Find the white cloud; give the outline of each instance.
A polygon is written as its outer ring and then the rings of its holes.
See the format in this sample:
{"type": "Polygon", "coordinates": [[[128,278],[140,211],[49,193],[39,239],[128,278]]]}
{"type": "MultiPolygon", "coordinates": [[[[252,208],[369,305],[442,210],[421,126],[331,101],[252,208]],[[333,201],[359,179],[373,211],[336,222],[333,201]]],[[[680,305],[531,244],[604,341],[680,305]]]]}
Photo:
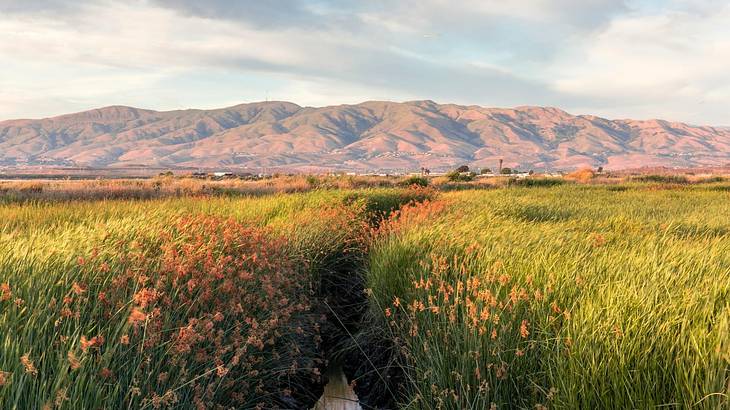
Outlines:
{"type": "Polygon", "coordinates": [[[727,57],[730,53],[730,6],[724,5],[707,14],[682,10],[666,10],[657,14],[632,14],[617,18],[603,30],[585,38],[557,60],[546,72],[546,77],[554,78],[555,88],[560,92],[578,96],[587,102],[595,101],[594,108],[602,109],[607,113],[627,115],[646,115],[656,117],[675,115],[682,119],[698,122],[728,122],[727,117],[710,114],[714,110],[696,106],[707,103],[722,103],[726,106],[730,105],[730,93],[725,92],[730,85],[730,61],[727,57]],[[604,107],[609,103],[614,107],[604,107]]]}
{"type": "Polygon", "coordinates": [[[556,105],[571,111],[617,117],[655,116],[704,123],[728,123],[724,111],[730,102],[729,60],[730,50],[730,8],[724,1],[706,0],[698,2],[643,0],[528,0],[507,2],[494,0],[424,0],[353,2],[282,0],[251,8],[229,0],[198,2],[183,0],[100,0],[79,2],[46,0],[21,4],[10,0],[0,2],[0,42],[0,118],[48,115],[108,104],[132,104],[152,108],[176,108],[180,106],[213,106],[269,97],[313,105],[351,103],[366,99],[407,99],[428,98],[446,102],[492,105],[556,105]]]}

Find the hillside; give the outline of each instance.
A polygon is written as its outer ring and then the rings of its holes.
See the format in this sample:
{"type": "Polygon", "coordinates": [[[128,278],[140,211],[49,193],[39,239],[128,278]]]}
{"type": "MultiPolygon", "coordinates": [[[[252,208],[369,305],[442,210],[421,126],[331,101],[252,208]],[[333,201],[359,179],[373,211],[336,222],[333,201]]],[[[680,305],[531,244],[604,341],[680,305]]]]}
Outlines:
{"type": "Polygon", "coordinates": [[[555,108],[543,107],[489,108],[419,101],[401,103],[372,101],[359,104],[311,108],[285,102],[261,102],[210,110],[157,111],[117,106],[38,120],[13,120],[0,122],[0,165],[65,165],[107,167],[133,166],[259,168],[377,170],[417,169],[422,166],[438,169],[466,163],[473,166],[492,167],[503,157],[506,166],[539,169],[566,169],[584,166],[603,166],[609,170],[645,166],[687,167],[724,165],[730,162],[730,128],[696,126],[660,120],[610,120],[588,115],[572,115],[555,108]]]}

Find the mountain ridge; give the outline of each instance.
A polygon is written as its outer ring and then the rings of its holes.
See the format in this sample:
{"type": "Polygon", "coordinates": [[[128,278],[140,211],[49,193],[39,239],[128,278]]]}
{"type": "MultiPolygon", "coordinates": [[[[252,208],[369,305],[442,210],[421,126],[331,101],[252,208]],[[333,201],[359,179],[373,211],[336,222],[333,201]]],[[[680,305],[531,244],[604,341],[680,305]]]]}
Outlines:
{"type": "Polygon", "coordinates": [[[545,170],[603,166],[609,169],[634,168],[638,166],[699,167],[730,164],[730,128],[692,125],[659,119],[641,120],[624,119],[612,120],[592,115],[573,115],[557,107],[522,106],[511,108],[491,108],[474,105],[439,104],[429,99],[403,102],[377,101],[321,107],[305,107],[285,101],[245,103],[223,108],[156,111],[121,105],[114,105],[55,117],[0,121],[0,166],[66,165],[104,167],[122,167],[134,164],[159,167],[258,168],[369,170],[445,169],[462,164],[493,168],[500,158],[507,166],[545,170]]]}

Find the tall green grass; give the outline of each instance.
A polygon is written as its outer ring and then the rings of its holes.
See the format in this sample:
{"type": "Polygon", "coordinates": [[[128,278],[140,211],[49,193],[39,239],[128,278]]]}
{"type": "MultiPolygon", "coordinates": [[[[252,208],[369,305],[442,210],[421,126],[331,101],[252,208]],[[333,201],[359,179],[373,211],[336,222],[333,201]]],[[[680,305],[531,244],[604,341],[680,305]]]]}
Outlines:
{"type": "Polygon", "coordinates": [[[0,207],[0,286],[0,328],[0,408],[128,408],[214,406],[245,408],[300,407],[317,397],[326,360],[323,344],[336,342],[341,360],[356,357],[363,362],[344,365],[359,387],[380,395],[395,395],[401,408],[689,408],[718,409],[730,407],[730,212],[728,191],[712,186],[662,186],[634,182],[619,186],[543,185],[434,194],[417,190],[333,190],[249,198],[212,197],[167,199],[9,203],[0,207]],[[272,337],[233,361],[242,338],[263,334],[254,330],[252,319],[272,337]],[[364,274],[368,308],[360,328],[351,322],[361,316],[359,297],[347,300],[363,286],[357,273],[364,274]],[[196,347],[185,353],[191,333],[204,334],[210,325],[209,338],[194,338],[196,347]],[[144,315],[144,322],[134,319],[135,309],[144,315]],[[225,304],[245,300],[240,308],[225,304]]]}
{"type": "Polygon", "coordinates": [[[436,205],[416,207],[395,217],[373,246],[369,257],[368,286],[372,289],[370,327],[363,332],[385,332],[398,347],[393,354],[406,373],[406,393],[399,398],[403,408],[536,408],[698,408],[717,409],[730,407],[730,223],[729,194],[701,189],[648,190],[639,185],[618,192],[604,187],[564,186],[537,190],[522,188],[444,194],[436,205]]]}
{"type": "Polygon", "coordinates": [[[314,191],[306,194],[274,195],[255,198],[184,198],[138,201],[125,200],[15,203],[0,206],[0,376],[0,408],[204,408],[218,406],[242,408],[300,407],[315,402],[324,382],[320,377],[327,364],[322,344],[326,311],[321,303],[320,282],[346,252],[364,252],[372,214],[387,214],[402,204],[429,194],[415,191],[413,190],[314,191]]]}

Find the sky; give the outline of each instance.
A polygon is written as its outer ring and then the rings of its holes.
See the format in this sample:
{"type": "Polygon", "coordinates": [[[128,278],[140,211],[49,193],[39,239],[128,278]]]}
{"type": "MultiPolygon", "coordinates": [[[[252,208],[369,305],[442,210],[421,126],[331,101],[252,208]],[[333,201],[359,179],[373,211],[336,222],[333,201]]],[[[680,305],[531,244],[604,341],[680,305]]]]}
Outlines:
{"type": "Polygon", "coordinates": [[[0,120],[15,118],[38,118],[111,105],[127,105],[149,109],[216,108],[254,101],[283,100],[309,106],[357,103],[369,100],[402,101],[428,99],[443,103],[505,107],[528,105],[556,106],[574,114],[592,114],[610,118],[661,118],[699,124],[730,126],[730,0],[405,0],[397,1],[375,0],[205,0],[0,0],[0,120]]]}

